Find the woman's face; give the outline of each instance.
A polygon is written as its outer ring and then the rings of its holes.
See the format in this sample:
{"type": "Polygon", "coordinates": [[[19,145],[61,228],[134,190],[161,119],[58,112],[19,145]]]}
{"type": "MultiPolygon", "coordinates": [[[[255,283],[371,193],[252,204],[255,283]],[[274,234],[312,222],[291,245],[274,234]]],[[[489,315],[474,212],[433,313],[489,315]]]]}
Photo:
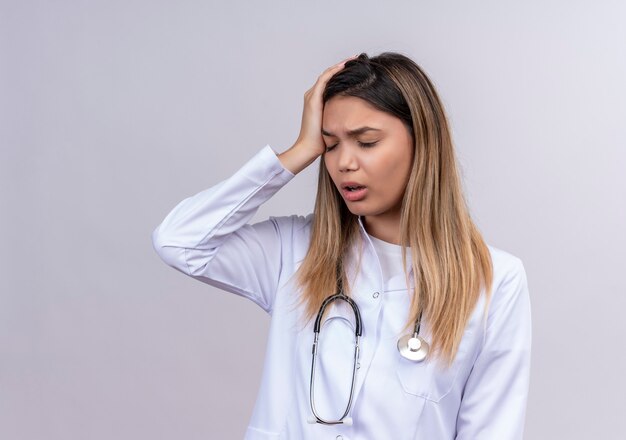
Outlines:
{"type": "Polygon", "coordinates": [[[375,108],[365,100],[350,96],[335,96],[326,102],[323,113],[322,126],[322,134],[327,148],[323,156],[326,168],[350,211],[356,215],[362,215],[368,223],[399,218],[402,200],[412,165],[414,148],[410,134],[403,122],[398,118],[375,108]]]}

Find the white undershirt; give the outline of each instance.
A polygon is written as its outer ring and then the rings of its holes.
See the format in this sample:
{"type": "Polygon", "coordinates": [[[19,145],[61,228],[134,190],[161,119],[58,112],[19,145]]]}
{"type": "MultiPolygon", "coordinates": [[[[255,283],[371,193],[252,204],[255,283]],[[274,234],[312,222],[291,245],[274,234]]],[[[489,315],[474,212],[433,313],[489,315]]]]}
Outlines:
{"type": "MultiPolygon", "coordinates": [[[[399,275],[404,276],[404,273],[402,263],[402,250],[401,246],[381,240],[369,234],[368,235],[372,242],[379,258],[385,282],[391,278],[399,275]]],[[[406,256],[407,258],[407,268],[410,269],[411,261],[411,257],[410,248],[407,248],[406,256]]]]}

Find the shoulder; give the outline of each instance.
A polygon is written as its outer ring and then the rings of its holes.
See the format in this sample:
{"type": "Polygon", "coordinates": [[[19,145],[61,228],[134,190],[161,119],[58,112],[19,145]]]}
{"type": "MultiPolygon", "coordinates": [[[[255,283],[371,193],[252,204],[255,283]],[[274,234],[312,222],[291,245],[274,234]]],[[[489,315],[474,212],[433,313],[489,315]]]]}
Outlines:
{"type": "Polygon", "coordinates": [[[506,273],[516,271],[523,267],[522,260],[518,257],[509,252],[488,244],[487,246],[489,250],[494,268],[494,272],[502,273],[506,273]]]}
{"type": "Polygon", "coordinates": [[[297,259],[302,259],[309,246],[312,223],[313,217],[313,213],[304,216],[295,214],[286,216],[270,216],[269,219],[275,226],[278,232],[283,245],[292,249],[297,259]]]}
{"type": "Polygon", "coordinates": [[[490,315],[499,309],[513,304],[524,304],[530,301],[528,289],[526,271],[523,262],[519,257],[501,249],[488,245],[492,260],[493,270],[493,278],[491,290],[490,309],[490,315]]]}
{"type": "Polygon", "coordinates": [[[493,282],[494,287],[500,284],[525,275],[525,270],[523,262],[519,257],[499,248],[489,245],[487,245],[491,256],[493,268],[493,282]]]}
{"type": "Polygon", "coordinates": [[[285,216],[270,216],[269,218],[282,232],[286,232],[298,234],[310,234],[310,231],[313,217],[313,213],[304,216],[296,214],[285,216]]]}

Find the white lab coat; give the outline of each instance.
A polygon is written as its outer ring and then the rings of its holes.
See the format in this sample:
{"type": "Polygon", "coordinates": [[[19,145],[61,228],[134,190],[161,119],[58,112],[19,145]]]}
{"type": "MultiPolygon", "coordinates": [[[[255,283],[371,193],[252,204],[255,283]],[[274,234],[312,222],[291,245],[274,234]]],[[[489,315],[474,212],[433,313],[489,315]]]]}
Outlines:
{"type": "MultiPolygon", "coordinates": [[[[166,263],[184,274],[221,289],[250,299],[271,315],[269,337],[260,388],[245,438],[251,440],[303,439],[404,440],[486,439],[503,440],[522,438],[529,381],[531,337],[530,300],[524,268],[521,259],[489,245],[494,267],[493,297],[486,321],[482,320],[484,297],[477,305],[467,327],[454,363],[449,370],[440,370],[435,362],[414,363],[401,357],[396,346],[401,326],[407,320],[410,297],[403,276],[384,280],[375,250],[359,218],[361,234],[364,240],[361,271],[355,269],[356,248],[349,257],[348,274],[353,277],[353,296],[360,309],[364,325],[352,414],[353,426],[310,424],[309,386],[313,337],[312,322],[305,323],[296,304],[295,283],[290,279],[305,256],[309,242],[312,214],[275,217],[253,224],[247,224],[259,207],[295,176],[282,165],[271,147],[267,144],[229,178],[180,202],[154,231],[152,237],[155,250],[166,263]]],[[[350,387],[354,336],[347,321],[354,321],[352,313],[343,302],[336,304],[321,332],[316,377],[316,406],[322,417],[337,418],[344,412],[350,387]]],[[[423,321],[421,335],[428,341],[430,336],[429,322],[423,321]]]]}

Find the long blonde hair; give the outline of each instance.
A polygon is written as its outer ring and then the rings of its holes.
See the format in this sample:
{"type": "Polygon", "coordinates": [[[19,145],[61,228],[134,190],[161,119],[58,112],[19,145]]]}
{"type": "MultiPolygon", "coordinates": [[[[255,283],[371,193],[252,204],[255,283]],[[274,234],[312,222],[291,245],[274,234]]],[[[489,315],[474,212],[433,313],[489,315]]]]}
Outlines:
{"type": "MultiPolygon", "coordinates": [[[[431,329],[431,353],[449,365],[454,360],[468,320],[480,297],[481,288],[485,288],[488,303],[493,274],[489,250],[480,233],[470,217],[460,181],[452,139],[445,111],[432,83],[419,66],[406,56],[393,52],[386,52],[371,58],[363,53],[356,59],[347,62],[344,68],[328,81],[323,97],[324,103],[336,95],[354,96],[364,99],[380,110],[400,118],[412,135],[415,151],[412,167],[402,204],[400,226],[400,242],[404,264],[406,268],[406,247],[410,247],[414,281],[409,317],[404,330],[411,327],[422,311],[431,329]]],[[[351,290],[342,261],[359,236],[358,217],[350,212],[330,177],[322,159],[319,166],[318,186],[308,252],[297,272],[297,280],[302,292],[300,303],[305,303],[305,315],[308,320],[316,315],[323,300],[337,288],[337,267],[346,293],[351,290]]]]}

